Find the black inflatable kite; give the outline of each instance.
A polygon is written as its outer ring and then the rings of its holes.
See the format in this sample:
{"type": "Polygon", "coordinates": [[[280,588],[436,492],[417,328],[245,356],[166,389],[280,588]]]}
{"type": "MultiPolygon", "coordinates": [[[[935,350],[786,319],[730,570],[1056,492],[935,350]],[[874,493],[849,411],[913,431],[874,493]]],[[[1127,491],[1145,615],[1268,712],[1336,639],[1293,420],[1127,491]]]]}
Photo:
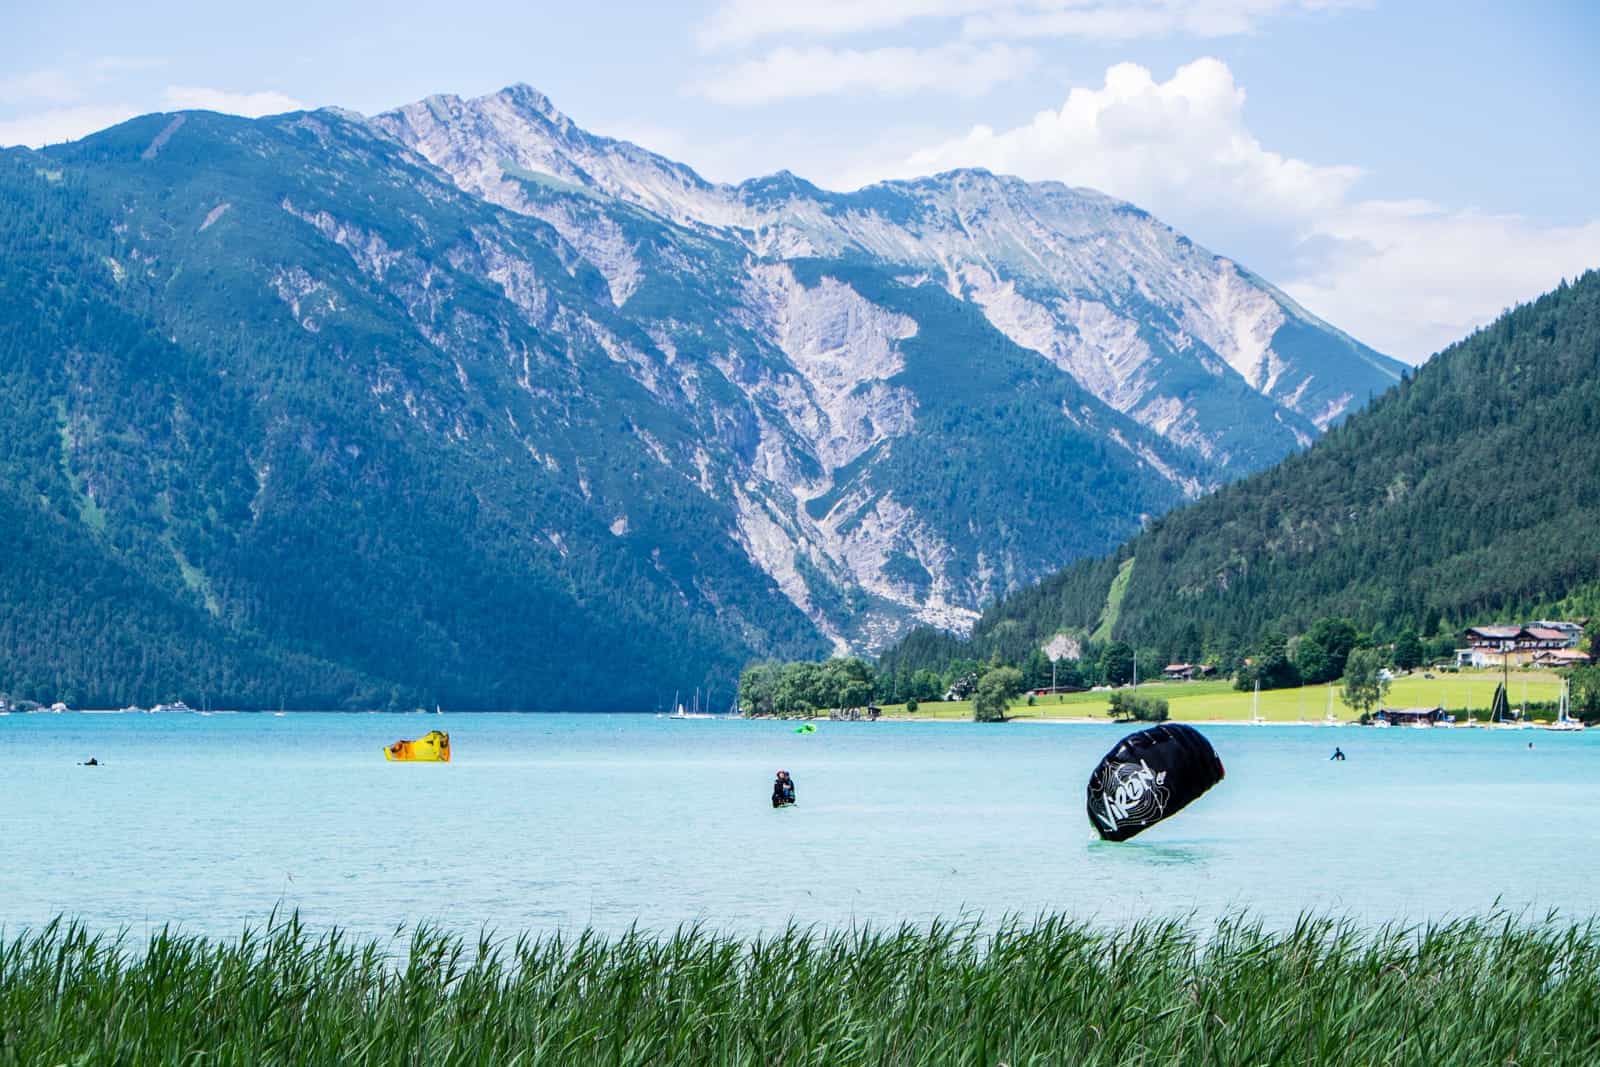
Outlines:
{"type": "Polygon", "coordinates": [[[1181,724],[1165,723],[1127,736],[1101,760],[1088,781],[1087,812],[1091,823],[1104,840],[1124,841],[1182,809],[1224,778],[1224,769],[1209,741],[1195,729],[1181,724]]]}

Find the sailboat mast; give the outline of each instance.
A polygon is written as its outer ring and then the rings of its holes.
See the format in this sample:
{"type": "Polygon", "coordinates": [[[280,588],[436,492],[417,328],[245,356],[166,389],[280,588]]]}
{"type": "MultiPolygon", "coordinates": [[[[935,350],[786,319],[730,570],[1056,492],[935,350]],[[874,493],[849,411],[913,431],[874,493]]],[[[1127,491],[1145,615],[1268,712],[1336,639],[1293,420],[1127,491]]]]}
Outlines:
{"type": "Polygon", "coordinates": [[[1506,642],[1502,641],[1501,645],[1502,661],[1502,684],[1501,688],[1505,696],[1507,705],[1509,705],[1509,651],[1506,642]]]}

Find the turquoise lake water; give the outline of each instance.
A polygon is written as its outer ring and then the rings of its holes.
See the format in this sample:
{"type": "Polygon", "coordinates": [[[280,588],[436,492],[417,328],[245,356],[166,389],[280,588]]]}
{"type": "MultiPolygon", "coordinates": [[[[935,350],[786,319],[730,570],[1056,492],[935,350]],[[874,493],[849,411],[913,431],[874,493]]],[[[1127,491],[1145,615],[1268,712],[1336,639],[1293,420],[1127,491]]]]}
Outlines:
{"type": "Polygon", "coordinates": [[[0,923],[9,933],[62,914],[139,934],[169,921],[190,931],[229,936],[291,907],[310,923],[384,937],[401,925],[431,919],[467,933],[672,927],[692,920],[741,934],[794,922],[839,925],[1057,911],[1105,923],[1151,914],[1192,915],[1203,921],[1243,909],[1278,924],[1307,909],[1373,921],[1414,921],[1493,909],[1594,915],[1600,860],[1591,819],[1600,806],[1600,730],[1568,735],[1531,731],[1206,727],[1229,772],[1225,781],[1175,818],[1123,845],[1098,842],[1083,814],[1087,774],[1125,729],[1097,725],[822,723],[814,735],[795,735],[792,724],[571,715],[71,714],[0,717],[0,923]],[[386,764],[381,746],[437,726],[452,733],[451,765],[386,764]],[[767,801],[776,768],[788,768],[798,783],[798,807],[775,813],[767,801]],[[1336,743],[1349,755],[1343,764],[1327,760],[1336,743]]]}

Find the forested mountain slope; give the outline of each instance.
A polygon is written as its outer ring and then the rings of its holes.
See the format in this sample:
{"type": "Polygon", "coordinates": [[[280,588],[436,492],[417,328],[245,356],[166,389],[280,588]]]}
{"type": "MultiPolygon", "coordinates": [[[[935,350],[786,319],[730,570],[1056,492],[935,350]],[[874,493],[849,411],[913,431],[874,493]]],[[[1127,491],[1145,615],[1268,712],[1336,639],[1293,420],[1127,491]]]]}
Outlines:
{"type": "Polygon", "coordinates": [[[1362,626],[1415,627],[1420,633],[1558,601],[1580,585],[1600,579],[1600,272],[1591,272],[1504,317],[1439,354],[1396,389],[1327,434],[1309,450],[1158,520],[1112,555],[1072,566],[988,608],[963,652],[999,650],[1018,661],[1062,631],[1083,637],[1105,624],[1108,604],[1116,606],[1110,635],[1185,661],[1219,649],[1247,649],[1268,628],[1294,635],[1322,616],[1346,616],[1362,626]],[[1126,565],[1125,586],[1112,596],[1113,581],[1126,565]]]}
{"type": "Polygon", "coordinates": [[[639,148],[587,134],[522,87],[465,104],[442,98],[375,120],[334,109],[248,120],[200,112],[144,116],[67,146],[0,152],[0,503],[19,549],[0,560],[0,692],[101,704],[208,696],[217,705],[647,708],[697,684],[728,684],[747,658],[878,648],[919,622],[963,630],[982,604],[1072,559],[1104,551],[1183,500],[1297,447],[1394,374],[1390,362],[1303,313],[1270,287],[1130,206],[1097,194],[966,171],[839,196],[786,176],[721,187],[639,148]]]}
{"type": "Polygon", "coordinates": [[[13,151],[0,158],[0,240],[8,251],[0,287],[0,481],[14,507],[45,512],[17,518],[20,549],[5,558],[4,687],[27,697],[71,692],[96,705],[179,695],[242,706],[440,702],[457,707],[649,707],[663,686],[727,675],[756,650],[821,650],[814,626],[729,539],[689,535],[725,525],[725,513],[683,474],[662,469],[657,450],[694,455],[701,433],[690,419],[658,404],[606,349],[585,294],[599,279],[561,268],[555,235],[441,184],[357,123],[312,120],[254,123],[212,115],[152,116],[47,154],[13,151]],[[559,316],[563,298],[587,312],[568,332],[543,331],[504,300],[520,276],[541,278],[545,312],[559,316]],[[116,584],[116,595],[60,577],[51,561],[64,552],[116,584]]]}

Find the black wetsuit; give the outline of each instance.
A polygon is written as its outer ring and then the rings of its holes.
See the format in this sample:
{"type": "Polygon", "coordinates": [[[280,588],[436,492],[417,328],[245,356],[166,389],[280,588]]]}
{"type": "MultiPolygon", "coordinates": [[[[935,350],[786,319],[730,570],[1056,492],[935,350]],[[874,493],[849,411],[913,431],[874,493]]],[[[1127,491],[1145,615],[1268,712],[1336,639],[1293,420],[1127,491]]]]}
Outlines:
{"type": "Polygon", "coordinates": [[[773,789],[772,800],[773,807],[777,808],[795,803],[795,791],[793,778],[783,778],[775,780],[773,789]]]}
{"type": "Polygon", "coordinates": [[[1329,758],[1332,760],[1342,761],[1346,758],[1345,755],[1340,748],[1336,747],[1335,753],[1329,758]]]}

